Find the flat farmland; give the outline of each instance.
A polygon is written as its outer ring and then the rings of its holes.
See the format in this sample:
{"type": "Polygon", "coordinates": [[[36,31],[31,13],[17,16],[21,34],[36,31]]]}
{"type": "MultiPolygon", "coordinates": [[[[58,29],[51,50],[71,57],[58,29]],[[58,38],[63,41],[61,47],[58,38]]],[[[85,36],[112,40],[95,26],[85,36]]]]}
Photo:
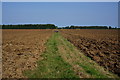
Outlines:
{"type": "Polygon", "coordinates": [[[24,78],[26,77],[22,75],[23,71],[27,70],[32,69],[37,66],[36,61],[39,59],[37,58],[41,59],[40,57],[41,53],[45,50],[46,47],[43,45],[47,42],[48,38],[52,35],[52,30],[46,29],[48,30],[26,30],[21,29],[17,30],[13,29],[14,30],[10,29],[4,29],[6,30],[2,30],[2,63],[3,61],[2,69],[3,67],[2,72],[3,70],[2,75],[2,77],[5,78],[24,78]]]}
{"type": "Polygon", "coordinates": [[[28,78],[57,78],[119,78],[119,76],[115,74],[119,74],[120,66],[120,62],[119,64],[120,58],[119,49],[118,49],[120,45],[118,43],[118,34],[117,30],[87,30],[81,29],[83,30],[77,29],[27,29],[3,29],[2,32],[2,78],[17,78],[15,79],[23,78],[27,79],[28,78]]]}
{"type": "Polygon", "coordinates": [[[104,67],[105,69],[110,71],[114,73],[119,75],[120,73],[120,39],[119,41],[120,37],[118,34],[119,30],[103,30],[87,29],[65,29],[67,30],[63,29],[65,30],[60,30],[60,31],[62,35],[63,36],[69,41],[72,43],[81,51],[87,56],[91,58],[92,60],[96,61],[99,65],[104,67]]]}

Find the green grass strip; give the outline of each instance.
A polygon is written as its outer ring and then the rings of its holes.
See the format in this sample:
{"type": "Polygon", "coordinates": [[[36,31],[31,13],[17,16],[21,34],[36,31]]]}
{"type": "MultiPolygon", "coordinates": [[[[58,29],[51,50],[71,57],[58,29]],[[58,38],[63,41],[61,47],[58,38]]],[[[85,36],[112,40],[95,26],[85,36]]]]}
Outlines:
{"type": "Polygon", "coordinates": [[[57,41],[57,39],[59,36],[58,32],[57,34],[56,32],[48,41],[46,44],[47,47],[46,50],[42,55],[43,59],[39,61],[38,60],[38,65],[36,69],[23,72],[25,73],[23,74],[29,78],[78,78],[78,75],[77,77],[72,69],[72,66],[65,62],[59,54],[57,46],[59,45],[59,43],[58,45],[59,41],[57,41]]]}

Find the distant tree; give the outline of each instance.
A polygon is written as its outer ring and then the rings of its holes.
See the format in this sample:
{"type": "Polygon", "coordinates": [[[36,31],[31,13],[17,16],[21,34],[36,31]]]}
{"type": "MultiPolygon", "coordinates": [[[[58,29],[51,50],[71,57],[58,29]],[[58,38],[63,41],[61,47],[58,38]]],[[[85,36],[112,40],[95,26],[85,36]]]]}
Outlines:
{"type": "Polygon", "coordinates": [[[58,27],[53,24],[26,24],[22,25],[20,24],[18,25],[3,25],[2,29],[58,29],[56,28],[58,27]]]}
{"type": "Polygon", "coordinates": [[[113,27],[109,26],[109,30],[110,29],[113,27]]]}
{"type": "Polygon", "coordinates": [[[70,28],[71,29],[75,29],[75,26],[71,25],[70,28]]]}

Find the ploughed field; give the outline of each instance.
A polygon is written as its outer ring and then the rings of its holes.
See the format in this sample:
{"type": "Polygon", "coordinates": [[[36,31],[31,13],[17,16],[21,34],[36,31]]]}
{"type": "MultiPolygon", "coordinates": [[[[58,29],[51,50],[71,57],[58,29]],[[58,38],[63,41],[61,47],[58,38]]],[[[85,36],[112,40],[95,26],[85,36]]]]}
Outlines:
{"type": "Polygon", "coordinates": [[[114,74],[120,74],[120,55],[119,48],[120,46],[118,38],[119,38],[118,34],[118,30],[96,30],[88,29],[90,30],[84,29],[57,29],[59,30],[53,29],[55,30],[49,29],[12,29],[3,29],[2,32],[2,78],[118,78],[118,76],[114,74]]]}
{"type": "Polygon", "coordinates": [[[25,78],[22,73],[26,70],[33,69],[37,66],[36,61],[39,59],[37,58],[41,59],[40,58],[41,53],[45,50],[45,46],[44,45],[47,41],[50,36],[51,38],[52,32],[53,31],[48,29],[44,30],[22,30],[24,29],[20,30],[11,30],[5,29],[7,30],[2,30],[2,64],[3,62],[2,69],[3,67],[2,72],[2,77],[5,78],[25,78]]]}
{"type": "Polygon", "coordinates": [[[92,60],[96,61],[99,65],[104,67],[105,69],[110,71],[114,73],[119,75],[120,77],[120,39],[119,41],[120,37],[118,34],[119,31],[117,30],[101,30],[85,29],[65,29],[67,30],[63,29],[65,30],[60,30],[60,31],[63,37],[64,36],[69,41],[75,45],[79,49],[87,56],[91,58],[92,60]]]}

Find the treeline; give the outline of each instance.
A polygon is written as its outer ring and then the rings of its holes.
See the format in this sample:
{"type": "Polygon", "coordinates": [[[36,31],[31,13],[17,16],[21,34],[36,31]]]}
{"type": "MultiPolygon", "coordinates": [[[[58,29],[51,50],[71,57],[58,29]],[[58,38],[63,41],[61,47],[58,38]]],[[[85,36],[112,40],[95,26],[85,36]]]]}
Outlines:
{"type": "Polygon", "coordinates": [[[0,25],[3,27],[0,27],[0,29],[120,29],[120,28],[114,28],[110,26],[73,26],[59,27],[59,28],[53,24],[20,24],[18,25],[0,25]]]}
{"type": "Polygon", "coordinates": [[[69,26],[65,27],[62,27],[58,29],[117,29],[115,28],[110,27],[112,26],[107,27],[109,26],[69,26]]]}
{"type": "Polygon", "coordinates": [[[24,24],[22,25],[2,25],[2,29],[58,29],[56,28],[58,27],[53,24],[24,24]]]}

